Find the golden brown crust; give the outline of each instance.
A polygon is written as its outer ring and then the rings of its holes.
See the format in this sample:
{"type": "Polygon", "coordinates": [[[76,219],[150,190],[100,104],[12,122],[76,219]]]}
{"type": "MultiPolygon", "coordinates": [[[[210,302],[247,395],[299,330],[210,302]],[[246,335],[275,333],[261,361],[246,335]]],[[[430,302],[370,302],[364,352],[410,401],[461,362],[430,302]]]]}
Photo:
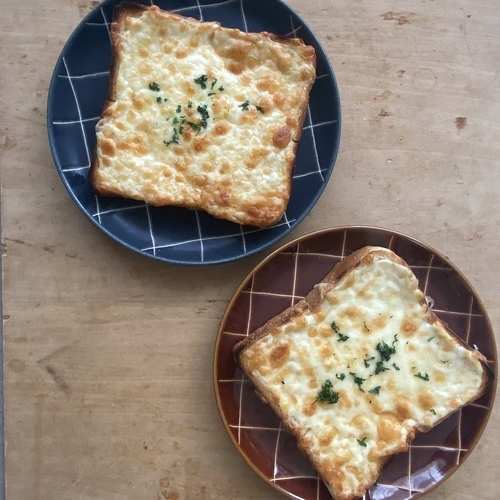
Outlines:
{"type": "MultiPolygon", "coordinates": [[[[355,251],[336,265],[319,284],[315,286],[304,299],[271,319],[244,339],[234,346],[233,352],[236,361],[252,382],[263,401],[268,403],[277,415],[281,418],[284,425],[290,433],[296,437],[298,448],[309,457],[313,466],[321,475],[324,465],[309,452],[309,445],[300,428],[285,418],[282,408],[273,398],[272,392],[255,377],[243,359],[242,353],[259,340],[285,326],[303,314],[307,310],[314,311],[323,301],[328,291],[335,287],[339,282],[364,261],[374,259],[379,255],[388,256],[395,262],[408,268],[408,264],[392,251],[381,247],[368,246],[355,251]]],[[[455,342],[468,350],[483,366],[482,381],[480,388],[469,400],[432,425],[433,427],[456,411],[480,397],[484,392],[491,374],[484,356],[461,340],[428,306],[424,298],[421,305],[427,310],[427,323],[439,325],[446,331],[455,342]]],[[[325,484],[336,500],[352,500],[357,496],[347,492],[341,492],[342,487],[340,483],[335,483],[335,488],[325,480],[325,484]]],[[[397,452],[405,451],[410,441],[415,437],[416,433],[428,431],[431,427],[420,426],[409,431],[406,442],[397,452]]],[[[377,456],[373,463],[377,470],[375,477],[379,475],[384,465],[391,455],[377,456]]],[[[364,487],[369,488],[374,481],[367,481],[364,487]]],[[[402,418],[406,418],[403,407],[401,413],[402,418]]]]}

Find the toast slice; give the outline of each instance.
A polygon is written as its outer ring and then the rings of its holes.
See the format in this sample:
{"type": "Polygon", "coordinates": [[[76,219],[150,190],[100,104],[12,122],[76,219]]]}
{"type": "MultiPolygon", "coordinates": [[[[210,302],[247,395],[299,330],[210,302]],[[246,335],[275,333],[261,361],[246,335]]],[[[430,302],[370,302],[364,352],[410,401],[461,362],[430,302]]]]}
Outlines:
{"type": "Polygon", "coordinates": [[[306,454],[336,500],[347,500],[362,496],[376,481],[385,462],[394,454],[405,451],[417,432],[429,430],[451,414],[476,399],[484,392],[488,378],[483,355],[463,343],[431,310],[413,272],[407,264],[392,251],[381,247],[364,247],[342,260],[303,300],[272,319],[234,347],[236,361],[253,383],[261,397],[272,407],[288,430],[296,437],[299,448],[306,454]]]}
{"type": "Polygon", "coordinates": [[[203,210],[216,217],[242,224],[267,227],[280,220],[288,205],[297,150],[309,101],[309,95],[316,76],[316,56],[314,48],[297,38],[282,38],[269,33],[246,33],[236,29],[225,28],[215,22],[202,22],[151,6],[123,2],[115,8],[111,28],[113,56],[108,97],[101,118],[96,126],[96,146],[89,175],[90,184],[99,195],[118,196],[145,201],[156,206],[171,205],[203,210]]]}

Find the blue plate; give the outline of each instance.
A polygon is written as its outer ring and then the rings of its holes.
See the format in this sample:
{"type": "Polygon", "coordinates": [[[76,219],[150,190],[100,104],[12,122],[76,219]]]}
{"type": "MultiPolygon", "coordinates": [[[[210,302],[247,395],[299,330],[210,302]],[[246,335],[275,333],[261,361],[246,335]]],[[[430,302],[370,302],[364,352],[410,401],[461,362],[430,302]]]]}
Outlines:
{"type": "Polygon", "coordinates": [[[299,148],[293,179],[291,197],[285,214],[280,222],[266,229],[244,226],[216,219],[204,212],[172,207],[154,207],[138,201],[96,196],[88,183],[87,177],[95,142],[95,127],[103,108],[107,93],[111,58],[110,27],[113,9],[120,0],[105,0],[83,19],[67,42],[56,64],[49,89],[47,121],[50,145],[56,166],[64,184],[75,202],[93,223],[116,241],[137,252],[161,261],[179,264],[196,265],[218,264],[242,258],[262,250],[281,239],[296,227],[310,211],[324,190],[332,172],[339,147],[341,123],[339,94],[335,77],[327,56],[313,33],[299,16],[280,0],[159,0],[155,2],[160,8],[205,21],[218,21],[224,26],[253,32],[268,31],[279,35],[300,37],[317,50],[317,77],[311,92],[309,107],[299,148]]]}

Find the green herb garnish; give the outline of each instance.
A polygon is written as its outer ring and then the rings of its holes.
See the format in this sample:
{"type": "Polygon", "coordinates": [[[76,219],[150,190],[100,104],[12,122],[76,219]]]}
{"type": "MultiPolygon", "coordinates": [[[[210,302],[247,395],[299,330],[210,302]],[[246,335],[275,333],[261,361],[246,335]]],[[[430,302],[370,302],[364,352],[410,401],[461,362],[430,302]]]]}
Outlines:
{"type": "Polygon", "coordinates": [[[429,376],[426,372],[423,376],[421,373],[422,372],[419,372],[415,375],[414,376],[423,380],[424,381],[429,381],[429,376]]]}
{"type": "Polygon", "coordinates": [[[366,379],[364,379],[356,375],[355,373],[351,372],[350,371],[350,375],[353,377],[354,381],[355,384],[358,385],[359,389],[364,392],[361,386],[366,379]]]}
{"type": "Polygon", "coordinates": [[[376,363],[375,374],[378,374],[385,371],[390,370],[384,366],[383,361],[379,361],[376,363]]]}
{"type": "Polygon", "coordinates": [[[383,361],[389,361],[390,357],[394,354],[395,354],[396,350],[394,345],[397,340],[397,335],[395,335],[395,339],[392,344],[392,346],[390,346],[386,343],[383,341],[379,342],[376,348],[376,349],[380,354],[383,361]]]}
{"type": "Polygon", "coordinates": [[[367,447],[367,442],[366,444],[367,437],[364,437],[364,438],[360,440],[361,439],[357,439],[358,444],[364,447],[367,447]]]}
{"type": "Polygon", "coordinates": [[[336,404],[339,399],[339,393],[333,390],[333,385],[330,380],[326,380],[326,382],[322,386],[320,391],[315,401],[316,402],[325,402],[328,404],[336,404]]]}
{"type": "Polygon", "coordinates": [[[331,325],[331,327],[334,331],[334,332],[338,334],[339,338],[338,341],[340,342],[344,342],[348,340],[349,338],[349,336],[345,335],[342,333],[341,333],[339,328],[335,321],[333,321],[331,325]]]}
{"type": "Polygon", "coordinates": [[[155,82],[151,82],[150,84],[149,82],[149,89],[156,92],[160,91],[160,89],[159,85],[155,82]]]}
{"type": "Polygon", "coordinates": [[[368,391],[368,392],[372,394],[379,395],[379,392],[381,388],[381,386],[378,386],[374,388],[368,391]]]}
{"type": "Polygon", "coordinates": [[[336,378],[342,381],[343,380],[345,379],[345,374],[343,373],[339,374],[336,374],[336,378]]]}
{"type": "Polygon", "coordinates": [[[367,358],[364,360],[364,364],[366,368],[369,368],[371,361],[372,361],[376,358],[373,357],[369,357],[371,358],[367,358]]]}
{"type": "Polygon", "coordinates": [[[239,107],[241,107],[243,111],[247,111],[249,108],[249,101],[245,101],[245,102],[239,105],[239,107]]]}
{"type": "Polygon", "coordinates": [[[199,85],[200,85],[202,89],[206,89],[208,87],[206,86],[207,80],[207,76],[205,75],[201,75],[201,76],[194,79],[194,82],[199,85]]]}

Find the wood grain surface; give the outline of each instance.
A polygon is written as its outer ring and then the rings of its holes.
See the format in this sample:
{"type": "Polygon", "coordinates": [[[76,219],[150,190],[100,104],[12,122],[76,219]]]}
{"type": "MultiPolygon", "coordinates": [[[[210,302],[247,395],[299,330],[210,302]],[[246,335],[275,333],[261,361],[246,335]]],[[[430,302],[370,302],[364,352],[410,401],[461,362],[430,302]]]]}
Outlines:
{"type": "MultiPolygon", "coordinates": [[[[6,466],[7,499],[155,499],[282,499],[246,465],[228,438],[219,417],[212,382],[213,349],[218,325],[231,297],[242,280],[271,249],[238,262],[205,268],[184,268],[157,262],[121,247],[89,223],[68,194],[57,173],[48,144],[46,124],[47,93],[53,68],[66,40],[80,21],[99,2],[87,0],[2,0],[0,21],[0,154],[2,190],[2,221],[6,466]]],[[[410,3],[387,0],[289,0],[290,4],[315,32],[330,57],[339,85],[342,104],[342,141],[332,178],[315,208],[286,240],[326,227],[351,224],[374,225],[399,231],[422,240],[449,257],[469,279],[488,311],[494,330],[500,332],[500,273],[498,265],[500,234],[500,13],[497,0],[416,0],[410,3]]],[[[426,496],[429,500],[497,499],[500,482],[500,415],[497,404],[482,439],[467,461],[450,479],[426,496]]]]}

